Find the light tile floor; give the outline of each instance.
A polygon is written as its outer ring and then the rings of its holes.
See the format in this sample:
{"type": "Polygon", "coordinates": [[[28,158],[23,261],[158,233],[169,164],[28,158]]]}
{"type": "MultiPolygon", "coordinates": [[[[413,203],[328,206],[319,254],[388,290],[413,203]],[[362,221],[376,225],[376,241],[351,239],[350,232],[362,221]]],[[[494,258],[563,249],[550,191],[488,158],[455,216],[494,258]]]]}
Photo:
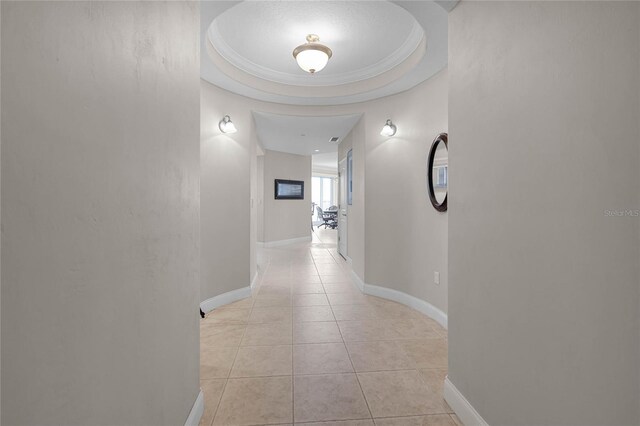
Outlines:
{"type": "Polygon", "coordinates": [[[200,424],[206,426],[290,424],[360,426],[385,425],[423,425],[456,426],[460,422],[443,399],[443,383],[447,370],[447,333],[438,323],[414,310],[390,301],[361,294],[351,281],[346,263],[335,249],[336,230],[315,231],[312,243],[261,250],[258,286],[251,297],[212,311],[201,322],[201,387],[205,396],[205,411],[200,424]]]}

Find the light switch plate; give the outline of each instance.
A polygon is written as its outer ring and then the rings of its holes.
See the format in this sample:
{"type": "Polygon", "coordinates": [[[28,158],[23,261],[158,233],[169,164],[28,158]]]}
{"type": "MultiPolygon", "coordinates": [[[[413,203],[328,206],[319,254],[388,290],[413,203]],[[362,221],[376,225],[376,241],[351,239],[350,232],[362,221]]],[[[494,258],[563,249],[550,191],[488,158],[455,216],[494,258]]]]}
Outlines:
{"type": "Polygon", "coordinates": [[[434,271],[434,284],[439,285],[440,283],[440,273],[436,271],[435,273],[434,271]]]}

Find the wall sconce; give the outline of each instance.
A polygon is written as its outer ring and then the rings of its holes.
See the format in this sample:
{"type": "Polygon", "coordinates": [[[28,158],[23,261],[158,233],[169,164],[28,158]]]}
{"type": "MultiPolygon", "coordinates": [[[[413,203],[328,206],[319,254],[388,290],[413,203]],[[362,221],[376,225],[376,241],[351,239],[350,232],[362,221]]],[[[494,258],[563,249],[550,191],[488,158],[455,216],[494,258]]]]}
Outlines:
{"type": "Polygon", "coordinates": [[[380,133],[381,135],[386,137],[390,137],[394,136],[397,130],[397,126],[392,123],[391,119],[387,119],[385,124],[382,129],[380,133]]]}
{"type": "Polygon", "coordinates": [[[231,120],[229,115],[225,115],[221,121],[219,123],[219,129],[224,133],[233,133],[237,132],[237,130],[235,126],[231,120]]]}

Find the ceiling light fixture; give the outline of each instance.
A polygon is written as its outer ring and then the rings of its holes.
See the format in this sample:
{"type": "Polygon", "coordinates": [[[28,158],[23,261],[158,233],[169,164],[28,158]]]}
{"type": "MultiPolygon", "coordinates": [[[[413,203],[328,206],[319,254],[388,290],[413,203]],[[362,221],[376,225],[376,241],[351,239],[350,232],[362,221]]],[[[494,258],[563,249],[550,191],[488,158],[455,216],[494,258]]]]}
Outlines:
{"type": "Polygon", "coordinates": [[[391,119],[387,119],[385,124],[382,129],[383,130],[379,133],[383,136],[390,137],[394,136],[397,130],[397,126],[392,123],[391,119]]]}
{"type": "Polygon", "coordinates": [[[307,43],[296,47],[293,51],[293,55],[301,69],[309,73],[313,74],[323,69],[327,64],[332,55],[331,49],[326,46],[319,43],[319,37],[313,33],[306,36],[307,43]]]}
{"type": "Polygon", "coordinates": [[[237,130],[235,126],[231,120],[229,115],[225,115],[221,121],[219,123],[219,129],[224,133],[233,133],[237,132],[237,130]]]}

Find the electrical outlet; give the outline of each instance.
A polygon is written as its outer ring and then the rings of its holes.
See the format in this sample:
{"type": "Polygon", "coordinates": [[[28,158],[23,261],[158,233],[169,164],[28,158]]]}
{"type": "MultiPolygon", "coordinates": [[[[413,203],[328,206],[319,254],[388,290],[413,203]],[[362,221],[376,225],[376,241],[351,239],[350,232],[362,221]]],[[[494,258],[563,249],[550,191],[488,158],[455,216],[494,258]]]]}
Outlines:
{"type": "Polygon", "coordinates": [[[439,285],[440,283],[440,273],[436,271],[434,273],[434,284],[439,285]]]}

